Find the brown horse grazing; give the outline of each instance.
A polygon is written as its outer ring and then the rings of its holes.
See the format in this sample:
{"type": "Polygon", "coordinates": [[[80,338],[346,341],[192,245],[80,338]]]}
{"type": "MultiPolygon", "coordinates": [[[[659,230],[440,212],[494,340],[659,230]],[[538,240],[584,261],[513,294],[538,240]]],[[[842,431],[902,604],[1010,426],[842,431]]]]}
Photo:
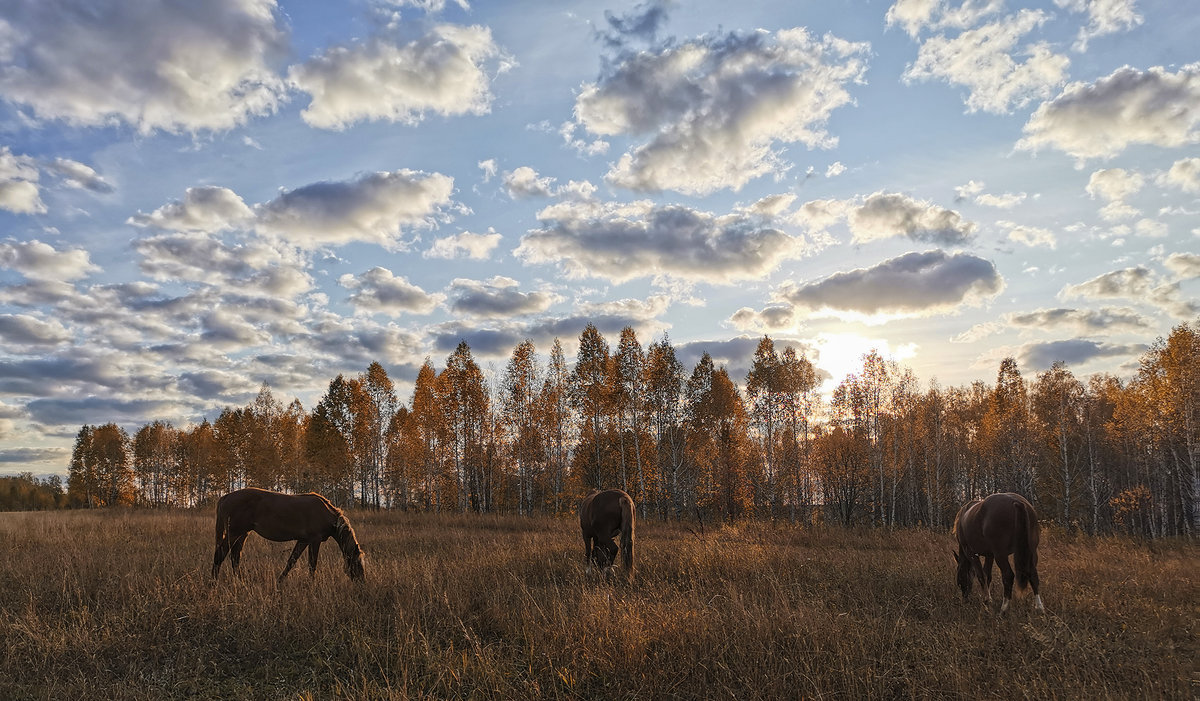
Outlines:
{"type": "Polygon", "coordinates": [[[1020,590],[1031,587],[1035,598],[1035,609],[1045,611],[1040,597],[1037,567],[1037,548],[1039,543],[1040,531],[1035,510],[1025,498],[1015,493],[998,493],[966,503],[957,513],[953,530],[959,550],[954,554],[957,565],[957,581],[965,601],[968,597],[975,578],[979,580],[987,602],[991,602],[990,587],[993,563],[998,564],[1002,574],[1004,589],[1004,601],[1000,613],[1006,612],[1011,600],[1014,578],[1020,590]],[[1011,568],[1008,559],[1010,554],[1014,557],[1011,568]],[[981,566],[979,556],[986,559],[981,566]]]}
{"type": "Polygon", "coordinates": [[[634,573],[634,532],[635,522],[633,501],[627,493],[618,489],[595,490],[583,499],[578,510],[582,534],[585,544],[585,564],[589,574],[593,563],[605,572],[606,577],[611,577],[611,570],[619,550],[622,555],[626,581],[631,581],[634,573]],[[613,541],[619,532],[620,547],[613,541]]]}
{"type": "Polygon", "coordinates": [[[321,495],[313,493],[297,495],[284,494],[256,488],[245,488],[227,494],[218,501],[216,517],[216,547],[211,575],[216,578],[223,560],[228,555],[236,575],[240,561],[240,554],[248,532],[252,530],[268,540],[279,542],[298,541],[278,579],[281,583],[307,547],[309,551],[310,575],[315,573],[320,543],[333,536],[343,553],[345,573],[353,580],[360,580],[364,577],[363,554],[352,528],[344,513],[321,495]]]}

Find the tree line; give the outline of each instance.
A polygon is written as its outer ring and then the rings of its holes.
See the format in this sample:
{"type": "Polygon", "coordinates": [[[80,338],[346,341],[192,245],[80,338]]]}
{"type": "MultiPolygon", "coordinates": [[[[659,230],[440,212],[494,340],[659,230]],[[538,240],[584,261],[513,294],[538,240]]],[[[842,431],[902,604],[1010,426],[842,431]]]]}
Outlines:
{"type": "Polygon", "coordinates": [[[688,372],[666,335],[644,348],[631,327],[622,330],[615,349],[591,323],[581,333],[576,361],[569,365],[557,338],[544,363],[530,340],[517,344],[499,376],[489,381],[463,341],[439,368],[426,358],[407,402],[400,400],[384,367],[374,362],[358,377],[337,376],[311,412],[295,400],[283,406],[264,382],[254,402],[184,429],[157,420],[130,434],[114,423],[80,428],[69,468],[67,500],[71,506],[201,506],[242,485],[327,495],[342,506],[556,515],[573,511],[579,497],[594,487],[620,487],[632,495],[642,515],[715,521],[754,518],[948,528],[966,498],[1010,490],[1030,497],[1042,518],[1093,533],[1116,531],[1154,536],[1200,533],[1200,325],[1180,325],[1146,350],[1132,379],[1103,374],[1081,381],[1061,362],[1027,380],[1012,357],[1002,360],[995,383],[921,389],[911,370],[872,351],[862,357],[862,366],[822,399],[814,366],[804,355],[763,336],[741,384],[706,353],[688,372]]]}

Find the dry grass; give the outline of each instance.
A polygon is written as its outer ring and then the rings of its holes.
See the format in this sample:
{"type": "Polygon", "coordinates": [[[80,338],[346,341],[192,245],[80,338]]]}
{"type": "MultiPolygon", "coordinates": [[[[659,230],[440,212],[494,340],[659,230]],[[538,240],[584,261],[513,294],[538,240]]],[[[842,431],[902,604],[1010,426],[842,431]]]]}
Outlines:
{"type": "Polygon", "coordinates": [[[0,698],[844,698],[951,697],[1190,698],[1197,694],[1200,551],[1193,545],[1045,535],[1041,555],[1045,617],[1020,600],[1004,618],[959,601],[947,535],[918,531],[891,533],[751,524],[712,532],[702,539],[677,526],[643,522],[638,535],[638,578],[632,587],[585,580],[576,525],[569,520],[351,513],[369,558],[365,584],[348,583],[333,542],[327,542],[314,580],[302,563],[279,590],[273,585],[291,547],[251,536],[243,556],[243,577],[211,583],[212,514],[117,512],[0,514],[0,650],[0,698]]]}

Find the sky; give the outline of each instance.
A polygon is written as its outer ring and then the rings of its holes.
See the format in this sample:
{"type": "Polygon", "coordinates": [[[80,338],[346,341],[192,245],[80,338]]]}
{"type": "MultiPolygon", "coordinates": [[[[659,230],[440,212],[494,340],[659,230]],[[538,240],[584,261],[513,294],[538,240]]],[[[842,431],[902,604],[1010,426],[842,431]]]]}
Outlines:
{"type": "Polygon", "coordinates": [[[129,430],[158,419],[183,427],[249,402],[265,381],[284,404],[296,397],[310,410],[336,374],[356,375],[378,360],[405,401],[426,357],[439,368],[462,339],[491,378],[499,377],[516,343],[531,338],[544,361],[556,337],[571,357],[589,320],[615,345],[622,327],[633,326],[644,346],[667,334],[688,370],[706,350],[741,384],[762,335],[806,353],[830,390],[872,349],[912,369],[923,386],[994,382],[1001,359],[1013,355],[1028,379],[1062,359],[1081,378],[1100,371],[1130,377],[1149,343],[1200,313],[1200,12],[1179,0],[836,0],[831,2],[358,0],[353,2],[5,0],[0,18],[0,473],[64,474],[79,426],[116,422],[129,430]]]}

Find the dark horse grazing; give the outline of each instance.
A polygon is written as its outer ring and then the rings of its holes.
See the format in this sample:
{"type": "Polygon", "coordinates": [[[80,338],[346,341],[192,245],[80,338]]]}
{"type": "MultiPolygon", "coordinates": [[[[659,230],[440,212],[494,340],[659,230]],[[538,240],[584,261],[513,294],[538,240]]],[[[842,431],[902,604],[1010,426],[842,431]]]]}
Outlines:
{"type": "Polygon", "coordinates": [[[284,494],[256,488],[246,488],[226,494],[218,501],[216,517],[216,546],[211,574],[216,578],[223,560],[228,553],[235,574],[239,566],[240,554],[248,532],[252,530],[268,540],[279,542],[298,541],[289,558],[286,567],[279,576],[279,582],[284,579],[307,547],[309,551],[310,574],[315,573],[320,543],[333,536],[343,553],[345,573],[353,580],[363,579],[363,554],[352,528],[344,513],[321,495],[313,493],[297,495],[284,494]]]}
{"type": "Polygon", "coordinates": [[[1037,553],[1040,531],[1035,510],[1026,499],[1016,493],[998,493],[966,503],[957,514],[953,530],[958,547],[955,557],[958,566],[956,579],[966,601],[976,578],[983,589],[986,601],[991,602],[990,587],[993,562],[998,564],[1002,574],[1004,589],[1004,601],[1000,612],[1005,612],[1010,604],[1014,579],[1021,590],[1031,586],[1035,599],[1035,609],[1045,611],[1040,597],[1037,567],[1037,553]],[[1010,553],[1014,558],[1011,568],[1008,559],[1010,553]],[[986,560],[980,565],[979,556],[983,556],[986,560]]]}
{"type": "Polygon", "coordinates": [[[589,573],[594,562],[609,577],[619,549],[622,557],[626,580],[632,580],[634,572],[634,530],[635,522],[633,501],[627,493],[617,488],[601,491],[595,490],[583,499],[578,510],[582,534],[585,544],[585,563],[589,573]],[[613,540],[620,533],[620,548],[613,540]]]}

